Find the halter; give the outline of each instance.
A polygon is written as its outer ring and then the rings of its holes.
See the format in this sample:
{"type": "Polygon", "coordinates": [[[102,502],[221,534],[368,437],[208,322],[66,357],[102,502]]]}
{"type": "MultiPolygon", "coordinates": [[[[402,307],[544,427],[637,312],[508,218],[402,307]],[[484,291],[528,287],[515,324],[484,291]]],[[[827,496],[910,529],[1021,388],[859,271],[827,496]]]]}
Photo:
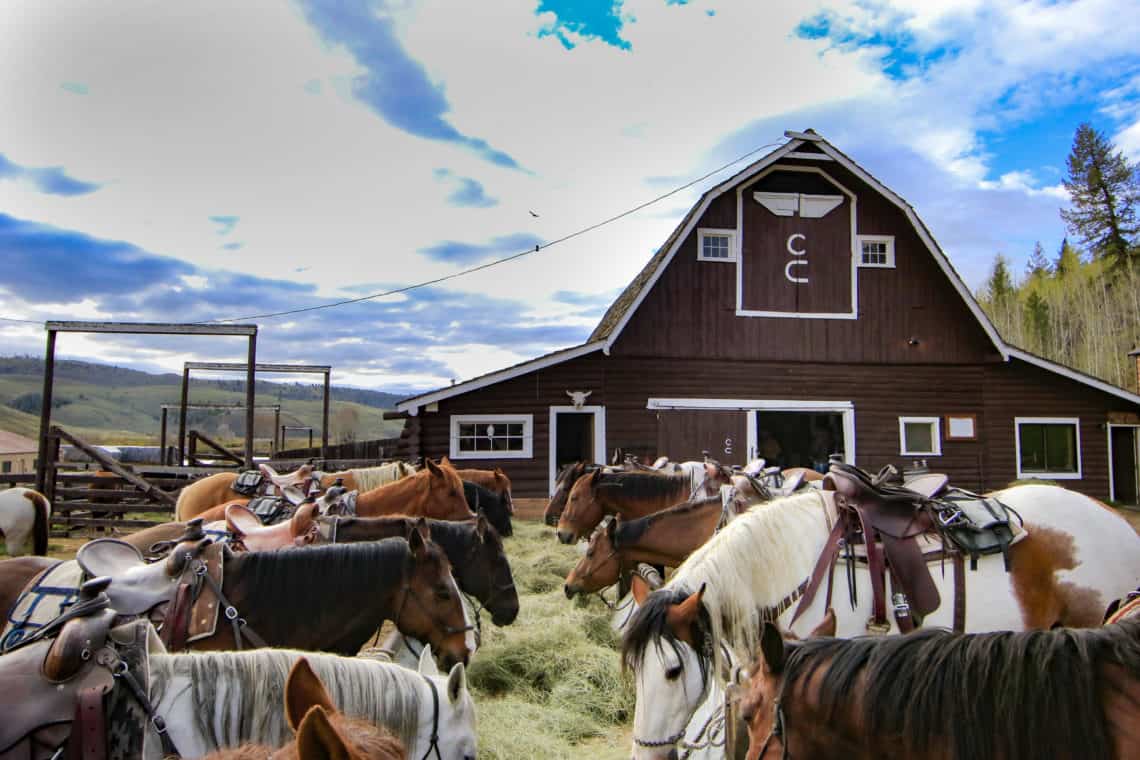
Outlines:
{"type": "MultiPolygon", "coordinates": [[[[706,699],[711,685],[711,677],[705,679],[702,685],[702,690],[692,709],[685,717],[681,730],[665,739],[655,740],[645,740],[633,735],[632,740],[635,745],[649,748],[674,746],[683,739],[689,724],[693,716],[706,699]]],[[[712,656],[712,645],[710,641],[704,652],[699,653],[697,657],[707,657],[711,662],[712,656]]],[[[700,747],[686,747],[689,752],[700,747]]]]}
{"type": "MultiPolygon", "coordinates": [[[[757,760],[764,758],[773,739],[783,739],[786,734],[786,717],[779,699],[774,701],[774,719],[773,726],[760,748],[760,752],[757,756],[757,760]]],[[[781,741],[782,748],[781,755],[782,760],[790,760],[790,755],[787,744],[788,743],[781,741]]]]}
{"type": "Polygon", "coordinates": [[[402,589],[403,593],[403,598],[395,616],[393,620],[398,628],[403,611],[409,598],[413,600],[419,608],[429,619],[433,625],[442,629],[444,634],[448,636],[469,631],[474,629],[474,625],[466,625],[459,627],[447,625],[437,616],[421,601],[418,595],[412,594],[411,583],[405,583],[402,589]]]}
{"type": "Polygon", "coordinates": [[[424,678],[431,690],[433,706],[432,729],[429,746],[420,760],[426,760],[433,752],[438,760],[442,760],[441,752],[439,746],[439,732],[438,732],[440,708],[437,688],[433,681],[424,675],[424,678]]]}

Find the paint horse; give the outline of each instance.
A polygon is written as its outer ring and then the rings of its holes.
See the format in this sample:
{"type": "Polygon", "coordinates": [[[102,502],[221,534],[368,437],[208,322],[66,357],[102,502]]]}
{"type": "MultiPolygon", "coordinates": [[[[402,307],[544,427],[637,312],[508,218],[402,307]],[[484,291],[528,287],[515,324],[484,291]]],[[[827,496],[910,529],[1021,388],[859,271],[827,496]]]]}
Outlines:
{"type": "Polygon", "coordinates": [[[341,758],[345,760],[406,760],[404,745],[387,729],[357,718],[349,718],[338,710],[327,688],[313,671],[307,659],[301,656],[290,669],[284,689],[284,711],[289,728],[297,735],[291,743],[279,748],[264,744],[244,744],[234,749],[222,749],[204,756],[203,760],[250,760],[272,757],[276,760],[322,760],[326,758],[341,758]]]}
{"type": "MultiPolygon", "coordinates": [[[[681,734],[711,681],[723,682],[725,661],[748,662],[758,645],[762,621],[771,621],[800,636],[808,632],[829,606],[823,594],[817,595],[795,624],[791,623],[798,602],[838,518],[833,496],[821,491],[793,495],[755,508],[735,519],[686,560],[662,589],[649,595],[626,631],[622,646],[624,663],[635,672],[638,697],[634,720],[634,757],[643,758],[665,754],[681,734]]],[[[1140,538],[1122,518],[1087,496],[1053,486],[1024,484],[993,494],[1023,517],[1028,535],[1009,549],[1011,569],[1006,573],[1000,555],[982,556],[977,570],[965,572],[965,631],[1048,629],[1056,625],[1077,627],[1098,626],[1107,600],[1124,594],[1140,575],[1140,538]]],[[[857,590],[854,606],[835,604],[837,635],[847,637],[864,633],[871,614],[870,573],[858,564],[851,572],[857,590]]],[[[924,625],[952,627],[955,605],[943,604],[927,616],[924,625]]],[[[942,599],[953,598],[953,578],[933,574],[942,599]]]]}
{"type": "Polygon", "coordinates": [[[751,760],[783,758],[810,760],[843,756],[892,759],[944,760],[991,757],[1015,760],[1055,757],[1140,758],[1140,619],[1098,629],[959,634],[941,630],[926,630],[902,636],[815,640],[786,644],[774,626],[766,622],[760,637],[760,653],[740,712],[749,725],[751,760]]]}
{"type": "Polygon", "coordinates": [[[51,505],[47,498],[35,490],[21,487],[15,487],[0,491],[0,533],[5,539],[7,552],[11,557],[20,556],[28,546],[30,538],[31,553],[38,555],[46,555],[48,546],[48,524],[51,513],[51,505]]]}
{"type": "Polygon", "coordinates": [[[690,468],[678,475],[664,475],[646,471],[608,472],[600,469],[578,478],[570,490],[565,507],[558,522],[557,533],[560,543],[569,544],[589,535],[606,514],[616,514],[628,519],[641,517],[687,501],[693,501],[718,494],[720,486],[730,484],[731,472],[714,462],[685,464],[699,464],[699,468],[690,468]]]}

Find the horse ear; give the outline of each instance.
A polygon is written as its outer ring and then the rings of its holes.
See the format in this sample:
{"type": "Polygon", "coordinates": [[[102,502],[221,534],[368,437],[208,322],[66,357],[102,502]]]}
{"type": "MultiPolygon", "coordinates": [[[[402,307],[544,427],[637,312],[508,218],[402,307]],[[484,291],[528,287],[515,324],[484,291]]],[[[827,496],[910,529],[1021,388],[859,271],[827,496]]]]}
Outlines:
{"type": "Polygon", "coordinates": [[[421,518],[412,526],[408,536],[408,542],[412,557],[419,557],[424,554],[426,547],[426,541],[420,527],[420,522],[424,520],[421,518]]]}
{"type": "Polygon", "coordinates": [[[484,539],[488,524],[484,511],[480,508],[477,513],[475,524],[475,533],[482,542],[484,539]]]}
{"type": "Polygon", "coordinates": [[[700,603],[706,588],[706,584],[702,583],[700,589],[692,594],[679,604],[671,605],[666,613],[666,621],[677,637],[690,645],[694,645],[694,638],[692,634],[692,625],[696,620],[700,607],[700,603]]]}
{"type": "Polygon", "coordinates": [[[761,632],[761,653],[764,660],[764,665],[768,672],[774,675],[779,675],[783,670],[785,658],[784,640],[778,628],[770,622],[766,621],[761,632]]]}
{"type": "Polygon", "coordinates": [[[837,620],[833,608],[828,607],[823,620],[811,631],[810,638],[814,638],[825,637],[834,638],[837,630],[837,620]]]}
{"type": "Polygon", "coordinates": [[[327,712],[317,705],[309,710],[303,718],[297,731],[296,741],[298,756],[307,760],[346,760],[353,757],[346,740],[330,721],[327,712]]]}
{"type": "Polygon", "coordinates": [[[598,468],[591,473],[591,484],[595,485],[600,482],[603,472],[602,468],[598,468]]]}
{"type": "Polygon", "coordinates": [[[324,707],[331,711],[335,709],[329,694],[305,657],[300,657],[290,670],[286,683],[284,699],[287,721],[295,732],[307,713],[314,707],[324,707]]]}
{"type": "Polygon", "coordinates": [[[452,466],[448,456],[443,456],[441,459],[439,464],[442,466],[452,466]]]}
{"type": "Polygon", "coordinates": [[[448,675],[447,688],[447,694],[449,701],[452,705],[456,704],[459,699],[467,689],[465,666],[461,662],[454,665],[448,675]]]}
{"type": "Polygon", "coordinates": [[[426,459],[426,466],[432,476],[438,477],[442,476],[443,472],[439,465],[438,465],[430,459],[426,459]]]}
{"type": "Polygon", "coordinates": [[[418,664],[417,670],[421,675],[428,676],[437,676],[441,675],[432,652],[430,644],[425,644],[421,652],[418,664]]]}
{"type": "Polygon", "coordinates": [[[639,574],[632,574],[630,581],[631,592],[637,604],[642,607],[651,592],[651,590],[647,582],[639,574]]]}
{"type": "Polygon", "coordinates": [[[608,521],[605,528],[606,534],[614,548],[617,548],[616,537],[616,532],[620,518],[615,515],[612,519],[608,521]]]}

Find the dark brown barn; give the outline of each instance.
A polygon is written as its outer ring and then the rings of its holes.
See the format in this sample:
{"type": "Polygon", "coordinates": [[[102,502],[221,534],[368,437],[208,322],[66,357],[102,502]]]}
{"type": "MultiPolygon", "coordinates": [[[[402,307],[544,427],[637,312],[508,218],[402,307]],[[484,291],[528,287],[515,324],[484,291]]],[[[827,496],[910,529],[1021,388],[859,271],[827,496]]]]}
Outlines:
{"type": "Polygon", "coordinates": [[[742,464],[758,455],[783,465],[823,466],[831,452],[870,469],[890,462],[906,467],[923,460],[965,488],[995,488],[1018,478],[1052,478],[1094,496],[1136,503],[1140,396],[1005,344],[910,205],[814,132],[788,133],[789,142],[705,194],[604,316],[586,343],[440,390],[402,400],[396,408],[407,415],[402,448],[406,456],[450,457],[472,467],[500,466],[513,478],[517,495],[546,496],[559,465],[579,459],[604,461],[616,447],[649,460],[661,453],[678,460],[696,458],[704,451],[723,462],[742,464]]]}

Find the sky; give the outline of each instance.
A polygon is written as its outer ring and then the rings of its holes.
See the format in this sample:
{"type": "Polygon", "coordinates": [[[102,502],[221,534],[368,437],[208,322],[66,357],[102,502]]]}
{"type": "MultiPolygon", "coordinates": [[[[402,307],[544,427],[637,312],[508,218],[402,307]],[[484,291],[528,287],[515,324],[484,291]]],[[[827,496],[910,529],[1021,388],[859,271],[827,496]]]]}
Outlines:
{"type": "MultiPolygon", "coordinates": [[[[747,164],[743,162],[626,217],[564,242],[545,245],[668,193],[763,146],[782,143],[784,130],[814,129],[913,204],[972,290],[981,284],[996,253],[1004,253],[1019,271],[1038,240],[1052,256],[1063,239],[1064,165],[1076,126],[1088,120],[1135,160],[1140,154],[1140,0],[981,2],[974,0],[858,0],[796,3],[716,0],[528,0],[469,3],[411,0],[151,3],[111,0],[107,3],[0,0],[0,318],[0,355],[43,355],[45,319],[196,322],[234,318],[259,324],[259,360],[333,365],[333,383],[401,392],[436,388],[584,341],[612,299],[633,278],[704,190],[747,164]],[[335,308],[248,319],[402,288],[525,251],[529,256],[426,287],[335,308]]],[[[243,338],[61,335],[58,355],[176,373],[186,360],[243,361],[243,338]]]]}

